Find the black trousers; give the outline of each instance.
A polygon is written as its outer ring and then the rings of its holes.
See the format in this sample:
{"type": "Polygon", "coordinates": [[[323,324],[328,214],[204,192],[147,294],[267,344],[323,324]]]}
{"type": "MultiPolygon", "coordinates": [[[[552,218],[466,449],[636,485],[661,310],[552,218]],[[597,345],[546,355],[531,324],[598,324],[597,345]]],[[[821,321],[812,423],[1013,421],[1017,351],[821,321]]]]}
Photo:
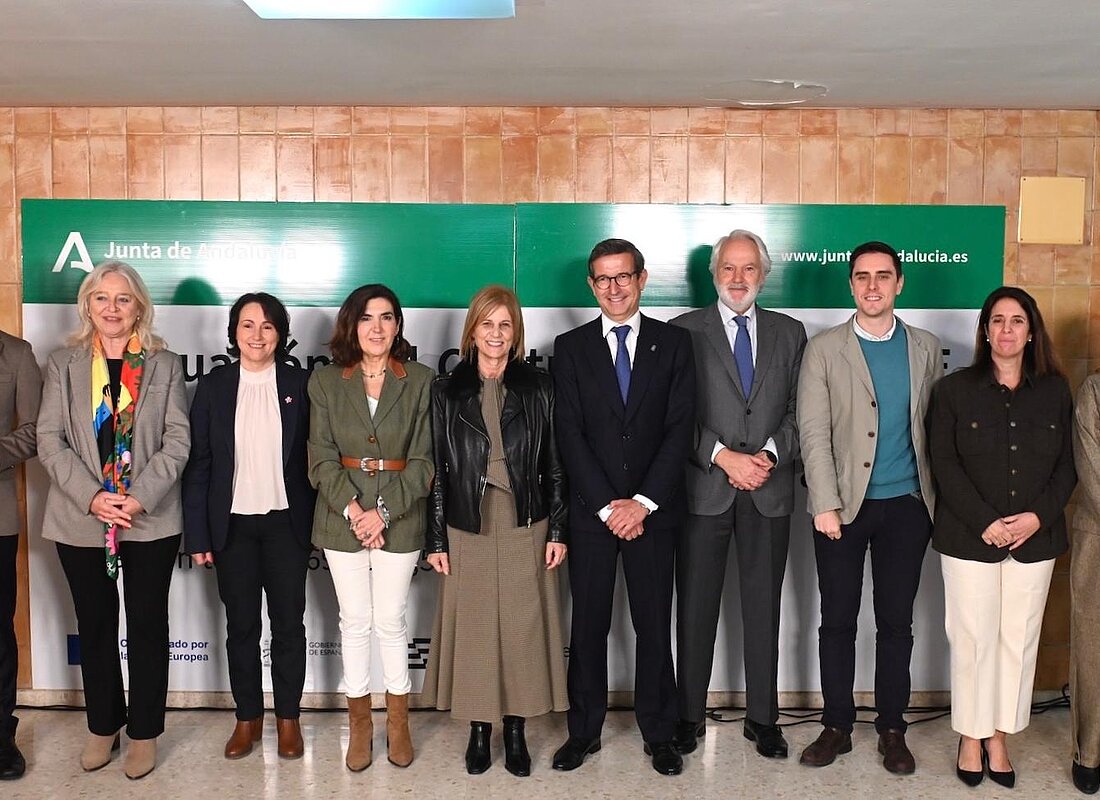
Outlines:
{"type": "Polygon", "coordinates": [[[81,667],[89,731],[98,735],[112,735],[125,725],[128,738],[141,740],[158,737],[164,730],[169,650],[168,597],[171,578],[179,551],[181,534],[149,542],[121,542],[119,548],[122,561],[123,601],[126,615],[129,686],[129,708],[124,694],[120,657],[118,584],[106,575],[104,547],[76,547],[58,543],[57,548],[73,599],[77,620],[81,654],[81,667]]]}
{"type": "Polygon", "coordinates": [[[677,720],[676,686],[671,651],[671,614],[676,534],[673,530],[648,529],[634,541],[621,540],[606,530],[575,530],[570,542],[569,572],[572,598],[572,627],[567,685],[569,697],[568,726],[570,735],[589,739],[600,736],[607,708],[608,678],[607,657],[618,557],[622,557],[632,621],[636,636],[635,715],[645,742],[664,742],[673,739],[677,720]]]}
{"type": "Polygon", "coordinates": [[[17,587],[16,582],[16,556],[18,548],[18,536],[0,536],[0,740],[13,735],[14,719],[13,715],[16,703],[16,692],[18,668],[18,648],[14,626],[17,587]]]}
{"type": "Polygon", "coordinates": [[[685,529],[677,543],[677,681],[679,692],[679,717],[697,723],[704,719],[730,542],[735,542],[739,582],[748,719],[769,726],[778,720],[777,681],[781,592],[789,546],[790,516],[767,518],[756,509],[750,492],[741,491],[725,514],[711,516],[689,515],[685,529]]]}
{"type": "Polygon", "coordinates": [[[298,718],[306,668],[306,640],[303,619],[305,607],[305,582],[310,550],[304,549],[290,527],[289,511],[283,510],[260,515],[231,515],[226,547],[214,555],[220,597],[225,607],[227,626],[226,644],[231,687],[239,720],[257,719],[264,711],[261,670],[260,638],[262,629],[261,598],[266,595],[271,635],[270,653],[275,711],[279,718],[298,718]]]}
{"type": "Polygon", "coordinates": [[[851,732],[856,716],[853,695],[855,664],[855,646],[866,553],[870,547],[876,632],[875,699],[877,709],[876,728],[880,733],[889,729],[906,730],[903,713],[909,702],[913,606],[919,583],[923,559],[933,528],[924,502],[914,494],[883,500],[865,500],[852,524],[842,526],[841,538],[833,541],[815,530],[813,535],[821,602],[821,624],[819,630],[819,651],[824,708],[822,724],[851,732]]]}

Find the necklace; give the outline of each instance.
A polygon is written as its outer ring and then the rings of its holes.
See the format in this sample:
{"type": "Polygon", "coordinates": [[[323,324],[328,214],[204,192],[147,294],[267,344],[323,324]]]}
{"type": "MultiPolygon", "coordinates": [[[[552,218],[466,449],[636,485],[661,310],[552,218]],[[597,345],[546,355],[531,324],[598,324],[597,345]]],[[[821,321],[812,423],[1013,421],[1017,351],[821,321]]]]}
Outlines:
{"type": "Polygon", "coordinates": [[[372,379],[383,376],[387,371],[387,367],[383,366],[379,372],[373,373],[369,373],[364,370],[363,374],[366,379],[372,379]]]}

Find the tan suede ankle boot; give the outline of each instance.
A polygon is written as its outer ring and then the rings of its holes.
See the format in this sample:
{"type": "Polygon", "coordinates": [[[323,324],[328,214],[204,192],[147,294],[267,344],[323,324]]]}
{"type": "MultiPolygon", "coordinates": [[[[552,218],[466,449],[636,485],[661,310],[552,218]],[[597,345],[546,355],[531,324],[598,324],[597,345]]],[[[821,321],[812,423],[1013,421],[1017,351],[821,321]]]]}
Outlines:
{"type": "Polygon", "coordinates": [[[399,767],[408,767],[414,759],[414,751],[408,723],[408,694],[397,695],[387,692],[386,696],[387,718],[387,737],[388,759],[391,763],[399,767]]]}
{"type": "Polygon", "coordinates": [[[372,754],[373,724],[371,702],[371,698],[368,694],[362,697],[347,697],[349,717],[349,742],[345,762],[348,769],[357,772],[366,769],[372,762],[372,754]]]}

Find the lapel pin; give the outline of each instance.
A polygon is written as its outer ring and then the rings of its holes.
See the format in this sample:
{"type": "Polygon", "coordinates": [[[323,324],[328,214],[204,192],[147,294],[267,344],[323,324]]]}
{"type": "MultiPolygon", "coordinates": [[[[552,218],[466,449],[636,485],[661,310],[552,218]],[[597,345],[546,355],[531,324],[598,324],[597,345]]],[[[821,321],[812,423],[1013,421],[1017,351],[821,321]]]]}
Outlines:
{"type": "Polygon", "coordinates": [[[293,401],[292,397],[288,395],[284,399],[284,403],[287,404],[291,404],[293,401]]]}
{"type": "Polygon", "coordinates": [[[654,344],[652,344],[650,350],[651,348],[651,352],[655,352],[657,348],[658,347],[654,344]]]}

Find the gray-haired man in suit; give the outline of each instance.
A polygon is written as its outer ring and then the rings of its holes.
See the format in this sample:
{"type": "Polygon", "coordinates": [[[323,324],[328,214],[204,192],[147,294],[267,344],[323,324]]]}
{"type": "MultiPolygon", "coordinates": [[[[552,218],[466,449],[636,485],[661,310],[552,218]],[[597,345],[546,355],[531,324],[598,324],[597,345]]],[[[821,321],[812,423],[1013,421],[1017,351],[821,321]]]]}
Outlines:
{"type": "Polygon", "coordinates": [[[15,734],[18,720],[14,715],[18,666],[18,648],[14,628],[14,616],[16,601],[16,557],[21,524],[16,492],[15,467],[36,454],[36,421],[41,397],[42,377],[29,344],[21,339],[0,331],[0,780],[17,779],[25,773],[25,761],[15,742],[15,734]]]}
{"type": "Polygon", "coordinates": [[[743,622],[747,707],[743,733],[765,757],[786,758],[789,749],[778,725],[777,678],[780,601],[788,549],[790,518],[794,504],[794,463],[799,455],[795,405],[801,356],[807,339],[803,324],[788,316],[761,308],[754,302],[772,266],[767,247],[757,234],[736,229],[714,245],[710,268],[719,299],[716,304],[685,314],[672,322],[691,332],[697,377],[695,448],[687,469],[689,518],[677,550],[679,723],[675,742],[680,752],[692,752],[705,729],[703,722],[730,541],[736,544],[743,622]]]}

